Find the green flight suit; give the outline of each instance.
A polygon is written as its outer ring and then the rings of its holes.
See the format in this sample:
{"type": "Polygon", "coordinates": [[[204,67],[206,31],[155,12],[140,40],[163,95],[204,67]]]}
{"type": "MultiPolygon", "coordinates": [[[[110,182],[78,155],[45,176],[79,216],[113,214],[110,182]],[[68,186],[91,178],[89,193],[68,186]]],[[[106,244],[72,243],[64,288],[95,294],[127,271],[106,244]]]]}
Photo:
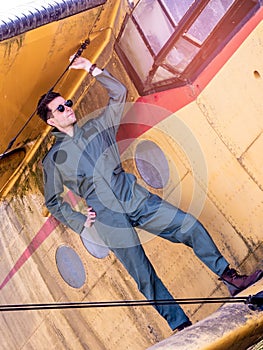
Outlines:
{"type": "MultiPolygon", "coordinates": [[[[63,201],[62,194],[65,186],[73,192],[86,200],[88,206],[92,207],[96,214],[95,228],[103,241],[115,254],[135,280],[140,291],[150,300],[169,299],[173,298],[156,273],[152,265],[145,254],[134,227],[138,227],[176,243],[183,243],[191,247],[199,258],[215,273],[220,276],[229,264],[220,253],[205,229],[196,219],[153,194],[138,184],[134,175],[124,172],[122,168],[116,137],[124,107],[126,96],[126,88],[105,70],[95,78],[107,89],[109,96],[109,103],[98,117],[90,120],[80,128],[76,123],[73,137],[55,130],[56,142],[43,160],[45,187],[45,195],[46,205],[53,216],[79,234],[83,231],[86,215],[72,209],[68,203],[63,201]]],[[[189,319],[178,304],[169,305],[156,305],[157,311],[165,318],[173,330],[189,319]]]]}

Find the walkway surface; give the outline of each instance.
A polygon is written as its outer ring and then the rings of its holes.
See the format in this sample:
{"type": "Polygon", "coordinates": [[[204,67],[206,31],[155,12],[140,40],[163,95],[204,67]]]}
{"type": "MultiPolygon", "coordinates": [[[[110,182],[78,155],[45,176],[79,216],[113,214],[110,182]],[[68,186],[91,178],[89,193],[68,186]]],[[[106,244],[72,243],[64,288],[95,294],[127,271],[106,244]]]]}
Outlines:
{"type": "MultiPolygon", "coordinates": [[[[224,305],[218,309],[215,313],[178,333],[177,333],[155,345],[149,348],[148,350],[194,350],[224,350],[228,349],[235,350],[245,350],[263,338],[263,311],[253,311],[244,303],[230,303],[224,305]]],[[[236,296],[247,296],[254,295],[263,290],[263,279],[236,296]]]]}

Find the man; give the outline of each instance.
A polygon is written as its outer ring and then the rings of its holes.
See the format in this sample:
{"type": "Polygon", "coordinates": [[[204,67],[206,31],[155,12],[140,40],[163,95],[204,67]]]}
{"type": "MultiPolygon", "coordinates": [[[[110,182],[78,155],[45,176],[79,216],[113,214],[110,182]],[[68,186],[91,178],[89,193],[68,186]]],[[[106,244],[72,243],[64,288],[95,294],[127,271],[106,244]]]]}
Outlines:
{"type": "MultiPolygon", "coordinates": [[[[149,192],[138,184],[134,175],[125,172],[122,168],[116,140],[116,135],[123,111],[126,97],[126,88],[106,70],[101,70],[85,58],[79,57],[71,65],[71,69],[84,69],[96,78],[108,91],[109,101],[106,107],[98,117],[88,121],[80,128],[77,124],[71,101],[67,101],[58,93],[52,92],[42,96],[38,104],[38,114],[46,123],[54,127],[53,133],[56,138],[56,142],[43,160],[46,205],[53,216],[79,234],[87,227],[94,225],[96,230],[103,241],[115,254],[135,280],[140,291],[150,300],[172,299],[172,296],[157,275],[153,267],[144,252],[134,227],[138,227],[175,243],[183,243],[192,248],[194,252],[228,287],[233,296],[258,280],[263,276],[263,271],[259,270],[248,276],[239,274],[233,269],[229,269],[229,264],[218,250],[205,228],[196,219],[153,194],[149,192]],[[74,211],[68,203],[63,200],[62,194],[65,186],[86,200],[87,206],[87,215],[74,211]]],[[[178,304],[157,305],[156,309],[165,318],[172,330],[180,330],[190,325],[190,320],[178,304]]]]}

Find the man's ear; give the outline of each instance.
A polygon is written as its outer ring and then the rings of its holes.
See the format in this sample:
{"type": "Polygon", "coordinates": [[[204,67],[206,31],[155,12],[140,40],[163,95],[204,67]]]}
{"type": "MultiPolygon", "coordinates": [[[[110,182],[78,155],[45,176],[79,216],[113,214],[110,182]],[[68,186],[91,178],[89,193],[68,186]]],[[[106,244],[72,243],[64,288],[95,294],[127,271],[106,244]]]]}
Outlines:
{"type": "Polygon", "coordinates": [[[54,126],[55,128],[55,122],[54,124],[53,118],[49,118],[48,120],[47,118],[47,124],[51,125],[49,126],[54,126]]]}

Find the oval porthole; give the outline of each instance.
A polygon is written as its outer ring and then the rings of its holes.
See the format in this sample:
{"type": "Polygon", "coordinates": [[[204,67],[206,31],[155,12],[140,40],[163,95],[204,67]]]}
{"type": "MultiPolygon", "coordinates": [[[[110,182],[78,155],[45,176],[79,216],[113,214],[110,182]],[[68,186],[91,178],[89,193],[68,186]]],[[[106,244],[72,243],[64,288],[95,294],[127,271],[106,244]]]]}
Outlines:
{"type": "Polygon", "coordinates": [[[89,253],[93,256],[99,259],[102,259],[109,255],[110,250],[109,249],[102,240],[99,236],[94,226],[93,226],[89,228],[85,228],[82,232],[80,236],[83,244],[89,253]]]}
{"type": "Polygon", "coordinates": [[[56,262],[58,270],[60,274],[64,281],[72,287],[77,288],[81,288],[85,282],[86,278],[86,273],[82,262],[79,256],[75,251],[75,250],[68,246],[64,245],[58,248],[56,252],[56,262]]]}
{"type": "Polygon", "coordinates": [[[135,156],[135,160],[137,168],[141,176],[146,183],[152,187],[158,189],[165,187],[168,182],[169,178],[169,166],[166,158],[163,152],[160,147],[153,142],[148,140],[139,143],[136,148],[135,156]]]}

